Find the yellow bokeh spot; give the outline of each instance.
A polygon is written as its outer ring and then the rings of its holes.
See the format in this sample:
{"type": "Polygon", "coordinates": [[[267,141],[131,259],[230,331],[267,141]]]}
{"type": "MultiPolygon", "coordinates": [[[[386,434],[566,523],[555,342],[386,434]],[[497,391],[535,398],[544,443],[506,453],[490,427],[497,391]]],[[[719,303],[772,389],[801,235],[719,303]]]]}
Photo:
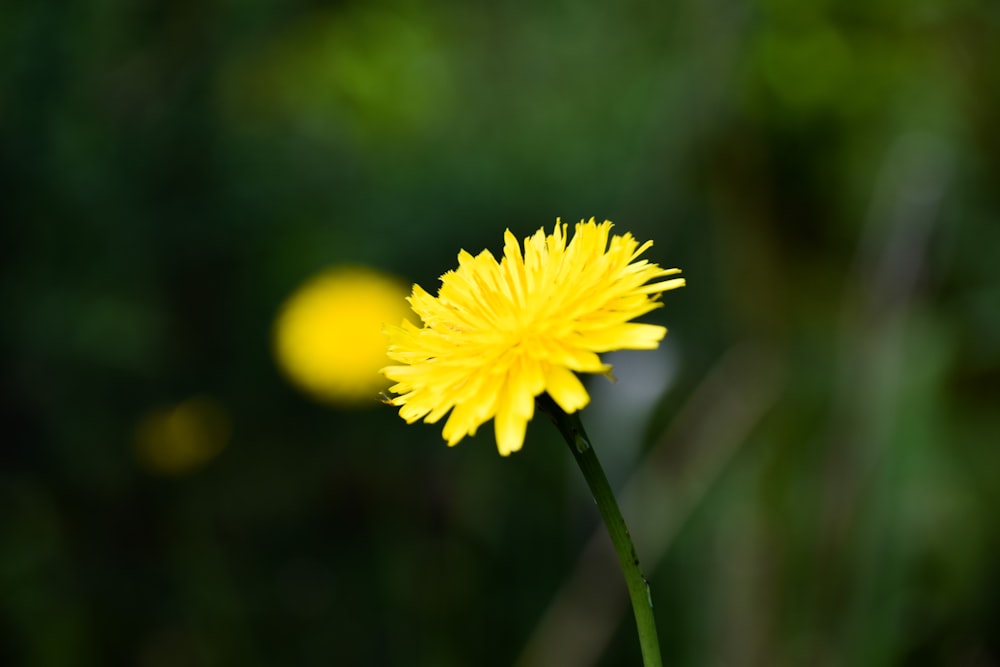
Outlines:
{"type": "Polygon", "coordinates": [[[381,330],[385,324],[397,325],[409,312],[406,286],[389,276],[361,266],[326,270],[305,283],[285,301],[275,323],[275,352],[278,363],[290,380],[315,398],[331,403],[345,405],[375,404],[378,392],[388,385],[378,370],[392,362],[386,357],[387,341],[381,330]]]}
{"type": "Polygon", "coordinates": [[[141,463],[151,472],[171,476],[186,474],[204,466],[224,449],[230,437],[231,427],[227,412],[218,402],[206,397],[194,397],[171,407],[153,410],[142,417],[136,427],[135,440],[137,455],[141,463]]]}

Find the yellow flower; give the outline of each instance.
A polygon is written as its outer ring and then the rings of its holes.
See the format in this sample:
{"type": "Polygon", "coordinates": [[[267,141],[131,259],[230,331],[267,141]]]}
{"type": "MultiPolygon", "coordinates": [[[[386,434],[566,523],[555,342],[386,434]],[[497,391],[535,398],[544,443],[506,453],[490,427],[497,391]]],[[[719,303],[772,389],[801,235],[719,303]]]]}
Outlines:
{"type": "Polygon", "coordinates": [[[229,441],[231,427],[228,413],[222,405],[209,397],[200,396],[191,398],[176,405],[153,410],[143,415],[136,428],[135,441],[138,458],[150,472],[166,476],[179,476],[203,467],[223,450],[229,441]]]}
{"type": "Polygon", "coordinates": [[[378,391],[385,388],[386,383],[378,370],[388,362],[382,328],[387,323],[396,322],[406,315],[405,287],[390,276],[362,267],[339,267],[325,270],[302,285],[288,298],[275,322],[274,342],[277,361],[289,379],[318,400],[345,406],[375,405],[378,391]]]}
{"type": "Polygon", "coordinates": [[[574,237],[567,244],[566,225],[557,220],[553,234],[546,235],[543,228],[524,241],[524,253],[511,231],[506,231],[503,257],[499,263],[488,250],[474,256],[463,250],[458,254],[459,268],[443,275],[437,298],[415,284],[408,302],[423,321],[422,329],[405,320],[400,327],[388,327],[389,357],[401,364],[383,368],[384,375],[397,383],[389,389],[397,395],[390,401],[409,424],[421,419],[433,424],[452,411],[442,431],[450,447],[493,417],[498,451],[505,456],[522,448],[527,423],[534,415],[535,397],[546,391],[567,414],[582,409],[591,399],[574,372],[609,373],[612,367],[603,363],[597,354],[619,349],[655,349],[667,331],[664,327],[629,322],[661,305],[657,299],[662,292],[684,286],[684,278],[658,280],[679,273],[681,269],[664,269],[645,260],[635,261],[653,242],[639,244],[630,233],[610,236],[611,222],[596,223],[593,219],[576,224],[574,237]]]}

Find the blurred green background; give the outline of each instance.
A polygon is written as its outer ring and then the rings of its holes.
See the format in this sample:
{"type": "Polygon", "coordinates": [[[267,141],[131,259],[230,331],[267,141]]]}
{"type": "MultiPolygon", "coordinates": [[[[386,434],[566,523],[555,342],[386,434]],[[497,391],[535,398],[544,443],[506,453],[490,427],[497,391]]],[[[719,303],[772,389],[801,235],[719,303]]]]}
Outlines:
{"type": "Polygon", "coordinates": [[[1000,5],[990,0],[795,0],[465,4],[442,2],[17,2],[0,4],[0,418],[0,665],[637,665],[633,624],[592,503],[552,425],[536,419],[521,453],[501,460],[489,429],[448,450],[437,426],[407,425],[376,399],[349,408],[314,400],[285,380],[272,354],[272,327],[282,304],[302,283],[331,265],[365,265],[433,290],[459,249],[500,251],[505,227],[520,235],[594,215],[655,244],[648,258],[683,270],[688,281],[651,320],[671,327],[661,350],[616,357],[617,385],[592,377],[593,403],[583,414],[624,505],[653,590],[665,659],[672,665],[999,665],[1000,642],[1000,5]],[[142,457],[142,439],[205,445],[183,466],[158,465],[142,457]],[[189,436],[162,436],[164,415],[178,406],[196,406],[189,436]]]}

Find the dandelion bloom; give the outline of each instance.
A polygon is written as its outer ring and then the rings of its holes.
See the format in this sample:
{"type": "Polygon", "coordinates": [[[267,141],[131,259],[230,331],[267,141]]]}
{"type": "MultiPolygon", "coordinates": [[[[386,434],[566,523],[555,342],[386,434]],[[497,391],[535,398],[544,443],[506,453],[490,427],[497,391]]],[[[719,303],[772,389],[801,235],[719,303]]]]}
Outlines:
{"type": "Polygon", "coordinates": [[[401,326],[385,328],[389,339],[388,357],[400,363],[382,369],[386,377],[396,382],[389,390],[397,395],[389,400],[409,424],[421,419],[433,424],[452,411],[442,431],[450,447],[493,417],[498,451],[505,456],[522,448],[527,423],[534,415],[535,397],[545,392],[568,414],[586,407],[590,397],[575,373],[609,373],[612,367],[602,362],[597,353],[621,349],[655,349],[667,331],[664,327],[630,321],[658,307],[661,292],[684,286],[684,278],[663,279],[681,272],[637,259],[653,242],[639,244],[631,234],[610,236],[612,222],[595,223],[594,219],[576,224],[573,239],[567,240],[567,226],[558,220],[552,234],[546,235],[543,228],[524,241],[524,252],[512,232],[506,230],[503,256],[499,263],[488,250],[474,256],[463,250],[458,255],[459,267],[443,275],[437,298],[414,284],[409,302],[424,324],[421,328],[404,319],[401,326]]]}
{"type": "Polygon", "coordinates": [[[386,357],[385,340],[381,333],[384,323],[398,321],[407,315],[405,300],[406,286],[392,277],[363,266],[342,266],[327,269],[305,282],[284,303],[274,325],[274,350],[279,366],[294,384],[318,400],[345,407],[373,405],[372,396],[387,385],[378,370],[391,360],[386,357]]]}

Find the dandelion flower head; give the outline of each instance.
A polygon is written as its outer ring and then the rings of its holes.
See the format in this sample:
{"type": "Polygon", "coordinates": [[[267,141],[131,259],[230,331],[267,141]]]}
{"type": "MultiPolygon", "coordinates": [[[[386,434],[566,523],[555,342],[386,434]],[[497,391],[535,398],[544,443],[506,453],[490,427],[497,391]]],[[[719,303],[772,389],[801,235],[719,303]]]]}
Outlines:
{"type": "Polygon", "coordinates": [[[661,305],[660,293],[685,285],[684,278],[667,278],[681,272],[638,259],[653,243],[640,244],[631,234],[611,235],[612,222],[597,223],[592,219],[576,224],[573,239],[567,239],[567,225],[557,220],[553,233],[546,235],[543,228],[525,240],[523,249],[508,229],[500,262],[487,250],[475,256],[463,250],[458,255],[459,268],[443,274],[436,298],[415,284],[408,302],[424,324],[420,328],[405,319],[400,326],[387,327],[389,357],[399,363],[382,369],[385,376],[394,382],[390,401],[409,424],[421,419],[433,424],[451,412],[441,434],[451,447],[493,418],[498,451],[504,456],[521,449],[528,421],[534,416],[535,397],[545,392],[568,414],[584,408],[591,398],[575,373],[610,373],[612,367],[602,362],[598,354],[621,349],[655,349],[667,331],[661,326],[631,322],[661,305]]]}
{"type": "Polygon", "coordinates": [[[386,357],[385,338],[380,334],[385,323],[398,322],[408,311],[405,301],[406,287],[393,277],[363,266],[339,266],[324,270],[301,285],[283,304],[274,325],[274,351],[279,366],[295,385],[319,401],[345,407],[375,406],[372,396],[387,385],[378,371],[390,360],[386,357]]]}
{"type": "Polygon", "coordinates": [[[208,396],[195,396],[175,405],[152,410],[143,415],[137,425],[135,432],[136,454],[141,464],[151,473],[163,476],[180,476],[201,469],[222,452],[230,440],[231,426],[229,413],[222,404],[208,396]]]}

